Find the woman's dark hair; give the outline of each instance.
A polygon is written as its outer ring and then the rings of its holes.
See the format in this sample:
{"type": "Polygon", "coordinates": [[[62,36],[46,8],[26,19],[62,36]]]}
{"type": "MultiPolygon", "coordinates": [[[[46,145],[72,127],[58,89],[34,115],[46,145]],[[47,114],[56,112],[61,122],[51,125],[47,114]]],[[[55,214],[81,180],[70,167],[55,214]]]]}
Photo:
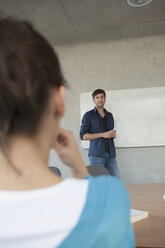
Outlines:
{"type": "Polygon", "coordinates": [[[50,93],[52,88],[57,88],[61,85],[65,85],[65,81],[62,75],[58,58],[56,54],[45,38],[34,29],[28,22],[20,21],[11,18],[7,18],[0,21],[0,132],[8,135],[20,133],[29,134],[34,134],[36,131],[43,113],[46,109],[49,99],[50,93]]]}
{"type": "Polygon", "coordinates": [[[96,95],[103,93],[105,98],[106,96],[106,94],[104,90],[102,89],[96,89],[92,94],[93,99],[94,99],[96,95]]]}

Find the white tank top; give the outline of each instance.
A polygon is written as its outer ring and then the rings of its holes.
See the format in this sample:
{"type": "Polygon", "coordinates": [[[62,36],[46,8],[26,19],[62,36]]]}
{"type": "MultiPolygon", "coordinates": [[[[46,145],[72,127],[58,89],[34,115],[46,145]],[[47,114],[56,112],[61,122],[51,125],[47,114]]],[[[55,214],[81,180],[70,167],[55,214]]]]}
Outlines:
{"type": "Polygon", "coordinates": [[[56,247],[66,238],[76,225],[80,217],[85,204],[89,181],[85,179],[66,179],[58,184],[47,188],[27,191],[0,191],[0,247],[7,248],[49,248],[56,247]]]}

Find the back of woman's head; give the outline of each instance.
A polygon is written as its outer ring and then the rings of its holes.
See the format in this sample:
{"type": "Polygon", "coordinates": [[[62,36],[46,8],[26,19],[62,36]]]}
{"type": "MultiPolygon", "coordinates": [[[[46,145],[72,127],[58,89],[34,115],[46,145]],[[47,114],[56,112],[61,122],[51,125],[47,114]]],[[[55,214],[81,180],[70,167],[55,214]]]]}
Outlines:
{"type": "Polygon", "coordinates": [[[60,68],[59,62],[57,56],[47,41],[36,31],[33,28],[28,22],[15,20],[9,18],[0,21],[0,132],[8,135],[20,133],[29,134],[35,134],[42,116],[47,106],[52,88],[56,88],[65,83],[60,68]]]}

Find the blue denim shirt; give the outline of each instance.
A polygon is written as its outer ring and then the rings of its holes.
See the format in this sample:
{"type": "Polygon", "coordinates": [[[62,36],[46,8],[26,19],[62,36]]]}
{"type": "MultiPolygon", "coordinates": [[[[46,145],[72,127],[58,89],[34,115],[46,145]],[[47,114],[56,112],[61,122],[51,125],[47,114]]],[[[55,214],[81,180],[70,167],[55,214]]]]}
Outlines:
{"type": "MultiPolygon", "coordinates": [[[[87,133],[99,133],[104,132],[104,128],[102,118],[95,107],[94,109],[89,111],[85,113],[83,117],[81,126],[80,131],[80,138],[83,139],[83,136],[87,133]]],[[[91,140],[90,143],[89,154],[93,156],[101,157],[104,158],[106,153],[105,150],[104,142],[104,138],[97,138],[99,139],[91,140]]],[[[113,130],[114,126],[114,122],[113,115],[109,112],[104,109],[105,115],[106,117],[109,130],[113,130]]],[[[116,153],[114,143],[114,141],[112,137],[110,140],[110,158],[114,158],[116,157],[116,153]]]]}

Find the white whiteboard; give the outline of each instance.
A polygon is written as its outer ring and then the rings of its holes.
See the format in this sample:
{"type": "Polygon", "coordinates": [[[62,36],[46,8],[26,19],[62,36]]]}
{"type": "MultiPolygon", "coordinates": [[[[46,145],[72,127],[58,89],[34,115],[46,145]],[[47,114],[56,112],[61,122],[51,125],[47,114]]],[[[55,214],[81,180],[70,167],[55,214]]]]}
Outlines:
{"type": "MultiPolygon", "coordinates": [[[[112,112],[115,122],[115,126],[117,133],[117,137],[115,140],[115,147],[130,147],[153,146],[160,146],[165,145],[165,87],[154,87],[152,88],[144,88],[134,89],[116,90],[106,91],[106,102],[105,107],[108,111],[112,112]]],[[[80,107],[81,119],[86,111],[92,110],[95,106],[91,95],[92,91],[87,93],[82,93],[80,96],[80,107]]],[[[81,141],[82,148],[87,149],[89,148],[89,141],[81,141]]]]}

